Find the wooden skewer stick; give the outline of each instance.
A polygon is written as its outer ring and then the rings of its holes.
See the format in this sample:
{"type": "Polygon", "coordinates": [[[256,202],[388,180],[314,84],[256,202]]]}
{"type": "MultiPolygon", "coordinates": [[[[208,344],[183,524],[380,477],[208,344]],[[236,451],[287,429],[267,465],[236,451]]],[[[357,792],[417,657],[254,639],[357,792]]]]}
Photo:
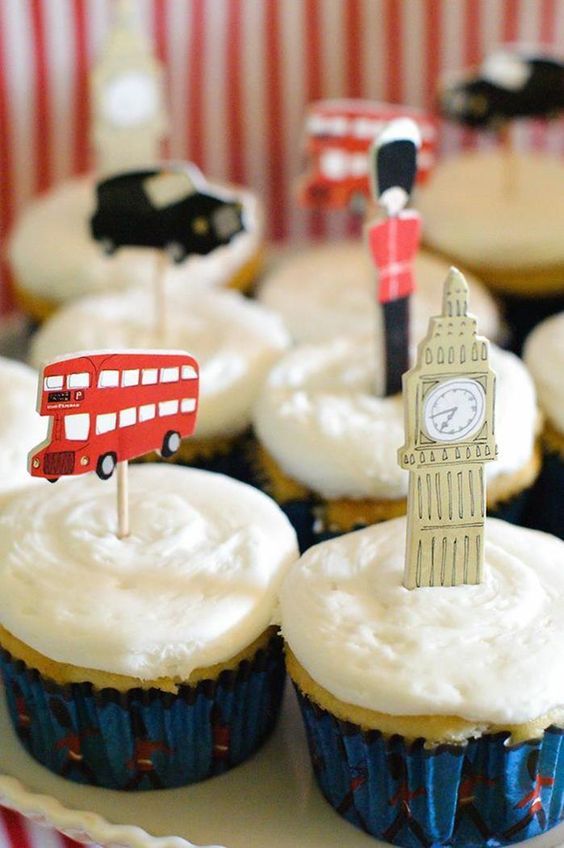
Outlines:
{"type": "Polygon", "coordinates": [[[155,334],[157,346],[165,345],[166,327],[166,300],[165,283],[168,260],[166,253],[162,250],[157,250],[155,258],[154,285],[155,311],[155,334]]]}
{"type": "Polygon", "coordinates": [[[117,464],[117,500],[118,530],[117,535],[119,539],[127,538],[130,534],[129,507],[128,480],[128,461],[124,461],[117,464]]]}
{"type": "Polygon", "coordinates": [[[518,177],[518,162],[512,134],[510,122],[505,122],[499,131],[499,135],[502,153],[502,172],[501,176],[502,192],[509,199],[514,198],[517,191],[518,177]]]}

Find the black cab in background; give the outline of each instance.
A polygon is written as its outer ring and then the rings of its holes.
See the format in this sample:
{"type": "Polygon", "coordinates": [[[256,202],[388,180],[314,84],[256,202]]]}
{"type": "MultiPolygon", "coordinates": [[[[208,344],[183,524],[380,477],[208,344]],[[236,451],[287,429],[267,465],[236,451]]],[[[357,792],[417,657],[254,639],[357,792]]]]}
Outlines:
{"type": "Polygon", "coordinates": [[[109,255],[122,246],[139,246],[165,249],[175,262],[181,262],[190,254],[204,255],[229,242],[245,229],[241,203],[211,191],[200,171],[192,164],[175,165],[168,164],[158,169],[124,172],[99,182],[96,189],[97,207],[91,219],[91,233],[109,255]]]}

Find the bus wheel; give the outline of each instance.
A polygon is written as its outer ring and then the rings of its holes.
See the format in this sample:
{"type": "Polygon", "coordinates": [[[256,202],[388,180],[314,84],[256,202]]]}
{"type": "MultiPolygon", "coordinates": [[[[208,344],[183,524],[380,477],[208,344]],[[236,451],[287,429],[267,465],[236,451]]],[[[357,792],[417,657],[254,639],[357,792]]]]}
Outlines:
{"type": "Polygon", "coordinates": [[[115,453],[107,453],[99,457],[96,468],[96,472],[100,479],[105,480],[109,479],[112,475],[116,465],[117,459],[115,453]]]}
{"type": "Polygon", "coordinates": [[[181,442],[180,434],[176,431],[168,431],[164,437],[161,451],[161,455],[166,458],[173,456],[179,449],[181,442]]]}
{"type": "Polygon", "coordinates": [[[53,478],[45,478],[51,483],[55,483],[57,482],[59,478],[57,477],[53,478]]]}

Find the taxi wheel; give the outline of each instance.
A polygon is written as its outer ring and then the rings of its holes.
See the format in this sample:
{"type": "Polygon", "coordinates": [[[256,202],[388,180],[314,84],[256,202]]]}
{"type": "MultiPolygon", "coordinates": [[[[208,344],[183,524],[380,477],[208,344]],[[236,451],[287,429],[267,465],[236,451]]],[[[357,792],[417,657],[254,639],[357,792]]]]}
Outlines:
{"type": "Polygon", "coordinates": [[[181,442],[180,434],[176,431],[168,431],[164,437],[161,452],[162,457],[168,458],[174,455],[179,449],[181,442]]]}
{"type": "Polygon", "coordinates": [[[106,255],[110,256],[115,253],[116,249],[115,243],[110,237],[106,237],[101,240],[101,246],[103,251],[106,255]]]}
{"type": "Polygon", "coordinates": [[[184,246],[179,242],[175,241],[173,242],[169,242],[166,247],[166,251],[174,263],[180,263],[186,258],[187,252],[184,246]]]}
{"type": "Polygon", "coordinates": [[[96,468],[96,472],[99,478],[103,480],[109,479],[112,475],[116,466],[117,458],[115,453],[106,453],[99,457],[96,468]]]}

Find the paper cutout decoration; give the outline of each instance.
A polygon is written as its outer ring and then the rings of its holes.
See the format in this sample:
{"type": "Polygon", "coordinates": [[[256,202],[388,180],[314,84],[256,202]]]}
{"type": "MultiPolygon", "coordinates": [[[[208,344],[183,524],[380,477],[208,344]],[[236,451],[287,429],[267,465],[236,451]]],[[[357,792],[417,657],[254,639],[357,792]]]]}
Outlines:
{"type": "Polygon", "coordinates": [[[298,200],[305,206],[330,209],[364,207],[371,194],[369,167],[367,156],[370,146],[382,131],[387,123],[397,118],[410,117],[419,127],[422,140],[417,159],[417,180],[423,183],[434,165],[438,138],[438,125],[434,116],[413,108],[369,101],[351,99],[314,102],[309,106],[305,122],[305,138],[304,147],[308,162],[306,174],[298,181],[298,200]]]}
{"type": "Polygon", "coordinates": [[[556,58],[545,55],[536,56],[513,50],[498,50],[486,58],[478,73],[466,75],[464,79],[450,84],[444,83],[439,92],[439,108],[443,116],[458,123],[474,128],[498,126],[517,117],[551,117],[564,109],[564,63],[556,58]]]}
{"type": "Polygon", "coordinates": [[[195,427],[198,402],[199,378],[198,364],[193,357],[182,351],[103,351],[78,353],[61,357],[44,366],[40,377],[37,409],[40,415],[50,417],[47,440],[32,450],[29,457],[29,469],[32,476],[46,478],[54,483],[59,477],[95,471],[102,480],[111,477],[117,464],[158,449],[164,457],[171,456],[179,449],[181,439],[192,434],[195,427]]]}
{"type": "Polygon", "coordinates": [[[484,549],[484,522],[486,510],[485,463],[496,459],[497,449],[495,438],[495,376],[489,364],[489,342],[477,335],[477,320],[467,312],[468,288],[465,279],[457,269],[451,267],[444,286],[442,315],[430,319],[427,335],[419,345],[416,365],[404,375],[405,443],[398,453],[399,466],[409,471],[406,560],[404,582],[406,588],[476,584],[482,581],[484,549]]]}
{"type": "Polygon", "coordinates": [[[107,174],[146,165],[161,158],[161,143],[169,126],[165,106],[163,68],[153,55],[150,43],[141,32],[136,17],[137,9],[132,0],[116,0],[114,21],[91,76],[93,139],[96,152],[97,173],[107,174]]]}
{"type": "Polygon", "coordinates": [[[387,217],[369,224],[366,229],[369,250],[378,271],[378,294],[384,326],[384,395],[389,396],[401,391],[403,373],[409,368],[409,300],[414,288],[413,261],[418,250],[421,234],[421,219],[416,211],[403,209],[410,197],[416,174],[416,158],[420,140],[417,124],[408,119],[399,119],[388,124],[370,151],[373,177],[371,183],[375,199],[386,212],[387,217]]]}
{"type": "Polygon", "coordinates": [[[97,186],[97,208],[91,220],[92,235],[109,255],[122,246],[133,246],[163,249],[176,262],[181,262],[192,254],[204,255],[229,242],[244,229],[242,205],[210,189],[201,173],[192,163],[168,165],[158,169],[125,172],[99,182],[97,186]]]}

